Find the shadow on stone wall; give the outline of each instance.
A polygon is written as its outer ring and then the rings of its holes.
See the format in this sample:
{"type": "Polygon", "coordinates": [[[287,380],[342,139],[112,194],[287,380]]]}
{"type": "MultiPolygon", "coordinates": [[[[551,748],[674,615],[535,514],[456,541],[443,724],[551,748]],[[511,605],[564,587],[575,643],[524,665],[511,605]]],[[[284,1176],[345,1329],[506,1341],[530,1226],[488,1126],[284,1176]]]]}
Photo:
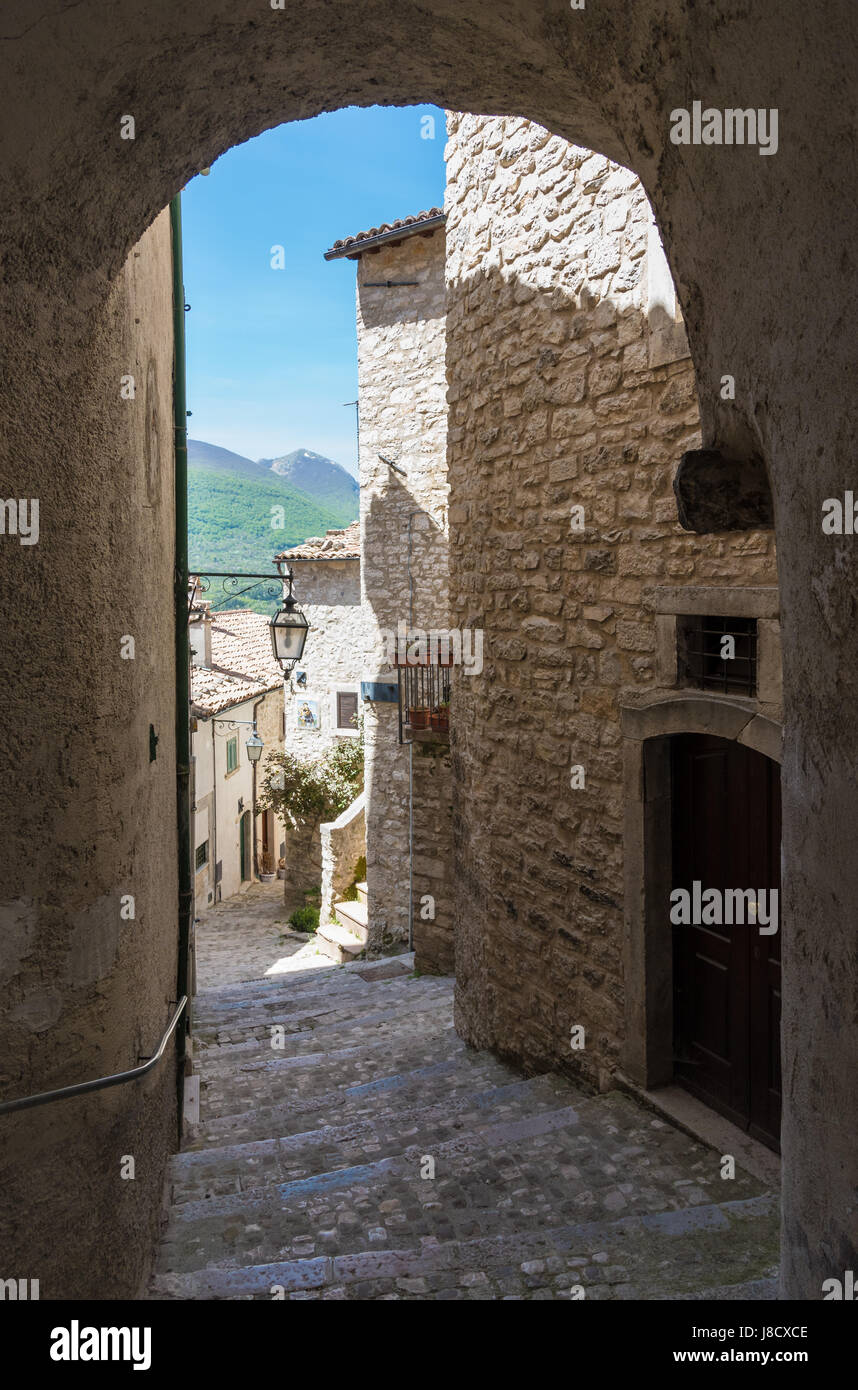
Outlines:
{"type": "Polygon", "coordinates": [[[485,630],[484,673],[457,683],[451,722],[457,1029],[465,1038],[535,1070],[559,1067],[597,1085],[608,1082],[623,1034],[623,777],[619,707],[655,688],[653,596],[657,584],[776,584],[773,534],[755,532],[699,537],[679,527],[671,482],[681,455],[699,443],[695,382],[691,360],[664,352],[668,317],[659,305],[650,323],[640,308],[599,296],[572,262],[555,270],[547,289],[496,268],[448,285],[448,336],[451,625],[485,630]],[[585,1027],[586,1048],[573,1053],[569,1030],[585,1027]],[[572,768],[584,768],[584,786],[573,789],[572,768]]]}

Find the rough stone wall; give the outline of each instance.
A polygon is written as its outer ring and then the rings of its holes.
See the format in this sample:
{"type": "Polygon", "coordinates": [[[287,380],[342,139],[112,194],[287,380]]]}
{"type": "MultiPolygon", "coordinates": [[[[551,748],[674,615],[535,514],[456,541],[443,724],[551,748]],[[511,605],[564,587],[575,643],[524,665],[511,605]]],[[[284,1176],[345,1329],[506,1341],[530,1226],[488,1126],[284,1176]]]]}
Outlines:
{"type": "Polygon", "coordinates": [[[415,966],[425,974],[453,974],[455,966],[454,929],[452,819],[452,777],[449,745],[439,742],[415,742],[413,746],[413,829],[414,848],[412,894],[415,966]]]}
{"type": "MultiPolygon", "coordinates": [[[[358,263],[358,362],[359,366],[362,600],[369,622],[368,638],[376,675],[385,671],[383,633],[395,633],[401,621],[413,629],[447,627],[447,531],[444,234],[438,231],[429,236],[417,235],[362,256],[358,263]],[[365,281],[416,280],[418,285],[387,289],[365,286],[365,281]],[[406,475],[393,470],[380,456],[392,460],[406,475]]],[[[397,707],[393,704],[365,705],[368,905],[371,946],[407,939],[409,912],[409,751],[398,743],[397,707]]]]}
{"type": "MultiPolygon", "coordinates": [[[[4,650],[15,666],[2,681],[7,728],[18,728],[0,807],[0,1052],[4,1100],[123,1071],[154,1050],[170,1018],[176,994],[178,911],[174,721],[172,314],[169,220],[165,211],[135,248],[111,289],[104,317],[88,314],[77,323],[73,356],[56,350],[44,379],[11,417],[37,441],[38,467],[28,474],[12,437],[14,464],[5,474],[11,492],[40,500],[40,541],[29,548],[2,537],[4,650]],[[25,596],[53,615],[51,643],[36,641],[26,619],[25,596]],[[120,399],[120,377],[135,375],[135,399],[120,399]],[[123,895],[134,897],[134,920],[119,916],[123,895]],[[134,659],[120,656],[125,636],[135,638],[134,659]],[[150,724],[159,741],[150,761],[150,724]]],[[[177,1137],[175,1053],[172,1042],[157,1072],[139,1082],[3,1117],[0,1128],[2,1275],[39,1279],[41,1299],[130,1297],[140,1290],[156,1239],[165,1160],[177,1137]],[[135,1158],[135,1180],[120,1178],[122,1155],[135,1158]]]]}
{"type": "Polygon", "coordinates": [[[362,674],[367,661],[369,642],[365,610],[361,607],[360,562],[356,559],[342,560],[289,560],[294,572],[294,594],[310,624],[304,654],[298,667],[307,673],[307,686],[297,686],[293,672],[285,688],[286,749],[301,758],[316,758],[341,735],[335,730],[332,698],[335,688],[341,684],[359,692],[362,674]],[[299,702],[305,699],[318,701],[321,725],[318,731],[298,728],[296,713],[299,702]]]}
{"type": "Polygon", "coordinates": [[[453,115],[449,121],[447,217],[448,369],[450,382],[451,602],[455,624],[485,629],[485,672],[456,684],[451,714],[455,819],[457,1026],[469,1040],[521,1058],[527,1065],[578,1067],[593,1083],[607,1082],[623,1033],[622,935],[623,793],[619,709],[656,683],[654,588],[670,583],[773,584],[776,580],[772,534],[689,535],[678,527],[671,480],[680,456],[699,439],[694,374],[665,296],[646,197],[634,175],[525,121],[453,115]],[[587,1050],[570,1052],[570,1027],[585,1025],[587,1050]],[[571,768],[585,768],[585,788],[572,790],[571,768]],[[583,507],[583,531],[572,530],[575,506],[583,507]]]}
{"type": "MultiPolygon", "coordinates": [[[[130,466],[136,474],[143,452],[127,434],[113,391],[115,309],[111,288],[134,244],[187,179],[229,148],[281,122],[352,104],[436,102],[452,109],[520,113],[636,169],[654,202],[681,297],[697,372],[705,441],[746,460],[762,454],[773,487],[780,562],[787,736],[783,769],[784,813],[784,1296],[818,1298],[823,1279],[854,1266],[855,1115],[858,1036],[852,1005],[858,974],[853,932],[858,866],[849,838],[858,818],[858,732],[850,713],[858,704],[858,552],[850,539],[821,532],[820,503],[848,488],[854,440],[855,279],[854,190],[858,146],[850,113],[858,17],[854,0],[828,0],[823,10],[798,0],[766,6],[721,0],[718,23],[694,0],[600,0],[597,19],[565,1],[421,0],[418,43],[414,7],[391,0],[351,0],[332,27],[329,0],[307,0],[279,12],[247,0],[177,8],[173,0],[140,0],[132,7],[77,0],[46,23],[10,6],[1,58],[6,107],[0,162],[3,268],[0,450],[10,493],[30,498],[49,475],[69,527],[62,554],[25,572],[4,547],[2,678],[13,691],[2,758],[7,800],[1,811],[16,892],[52,884],[59,900],[86,870],[81,814],[57,841],[77,851],[46,866],[43,850],[57,806],[84,805],[55,749],[68,737],[77,763],[74,695],[86,689],[92,646],[78,634],[78,612],[112,613],[118,557],[135,556],[135,534],[126,535],[130,466]],[[773,160],[750,149],[672,145],[669,111],[698,94],[717,108],[777,103],[784,137],[773,160]],[[60,613],[74,615],[64,662],[45,663],[60,613]],[[53,731],[22,796],[17,791],[36,731],[53,731]],[[135,141],[119,138],[119,113],[133,102],[135,141]],[[736,400],[720,399],[724,369],[736,376],[736,400]],[[100,522],[115,513],[125,547],[100,522]]],[[[101,759],[123,782],[116,818],[135,819],[139,730],[126,720],[110,728],[111,749],[101,759]]],[[[162,610],[162,550],[143,549],[135,576],[135,597],[150,579],[162,610]]],[[[106,857],[118,851],[115,820],[106,857]]],[[[167,662],[165,633],[153,645],[167,662]]]]}
{"type": "Polygon", "coordinates": [[[320,827],[322,865],[320,923],[324,925],[333,919],[333,905],[353,881],[358,860],[366,855],[365,795],[361,794],[335,821],[323,823],[320,827]]]}

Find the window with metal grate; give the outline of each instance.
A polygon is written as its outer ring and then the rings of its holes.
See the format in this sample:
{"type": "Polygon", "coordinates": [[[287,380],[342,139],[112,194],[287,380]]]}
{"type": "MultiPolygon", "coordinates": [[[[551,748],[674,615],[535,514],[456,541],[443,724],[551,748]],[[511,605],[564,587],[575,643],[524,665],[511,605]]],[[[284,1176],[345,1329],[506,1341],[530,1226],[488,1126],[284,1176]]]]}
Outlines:
{"type": "Polygon", "coordinates": [[[755,696],[757,688],[757,619],[702,615],[677,617],[677,669],[679,686],[718,691],[724,694],[755,696]]]}

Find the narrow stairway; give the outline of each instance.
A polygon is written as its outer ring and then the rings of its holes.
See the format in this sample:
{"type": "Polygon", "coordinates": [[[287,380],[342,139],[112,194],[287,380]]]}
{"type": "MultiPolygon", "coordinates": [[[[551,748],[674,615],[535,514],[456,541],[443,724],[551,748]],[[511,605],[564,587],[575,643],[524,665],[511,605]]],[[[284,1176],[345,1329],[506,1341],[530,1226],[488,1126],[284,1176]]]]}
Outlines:
{"type": "Polygon", "coordinates": [[[410,956],[210,989],[197,996],[195,1045],[201,1070],[200,1123],[170,1164],[170,1211],[149,1296],[158,1299],[558,1299],[772,1298],[777,1257],[777,1195],[740,1169],[732,1181],[721,1179],[720,1156],[620,1092],[591,1096],[557,1074],[526,1078],[485,1053],[468,1049],[452,1030],[452,979],[414,976],[410,956]]]}

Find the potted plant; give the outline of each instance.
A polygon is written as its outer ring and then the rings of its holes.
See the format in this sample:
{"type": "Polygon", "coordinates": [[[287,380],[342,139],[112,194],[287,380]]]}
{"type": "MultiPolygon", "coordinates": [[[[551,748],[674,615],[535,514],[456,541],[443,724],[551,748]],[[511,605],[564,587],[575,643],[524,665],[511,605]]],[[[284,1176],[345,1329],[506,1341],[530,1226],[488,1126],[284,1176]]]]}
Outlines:
{"type": "Polygon", "coordinates": [[[260,880],[267,883],[275,880],[276,875],[273,869],[273,858],[269,850],[262,853],[261,862],[260,880]]]}
{"type": "Polygon", "coordinates": [[[430,713],[428,707],[408,707],[408,723],[414,729],[425,729],[429,727],[430,713]]]}
{"type": "Polygon", "coordinates": [[[441,701],[437,707],[432,712],[430,716],[430,724],[433,731],[440,732],[449,732],[449,706],[447,701],[441,701]]]}
{"type": "Polygon", "coordinates": [[[286,862],[284,857],[280,857],[278,861],[277,875],[278,879],[285,880],[286,874],[286,862]]]}

